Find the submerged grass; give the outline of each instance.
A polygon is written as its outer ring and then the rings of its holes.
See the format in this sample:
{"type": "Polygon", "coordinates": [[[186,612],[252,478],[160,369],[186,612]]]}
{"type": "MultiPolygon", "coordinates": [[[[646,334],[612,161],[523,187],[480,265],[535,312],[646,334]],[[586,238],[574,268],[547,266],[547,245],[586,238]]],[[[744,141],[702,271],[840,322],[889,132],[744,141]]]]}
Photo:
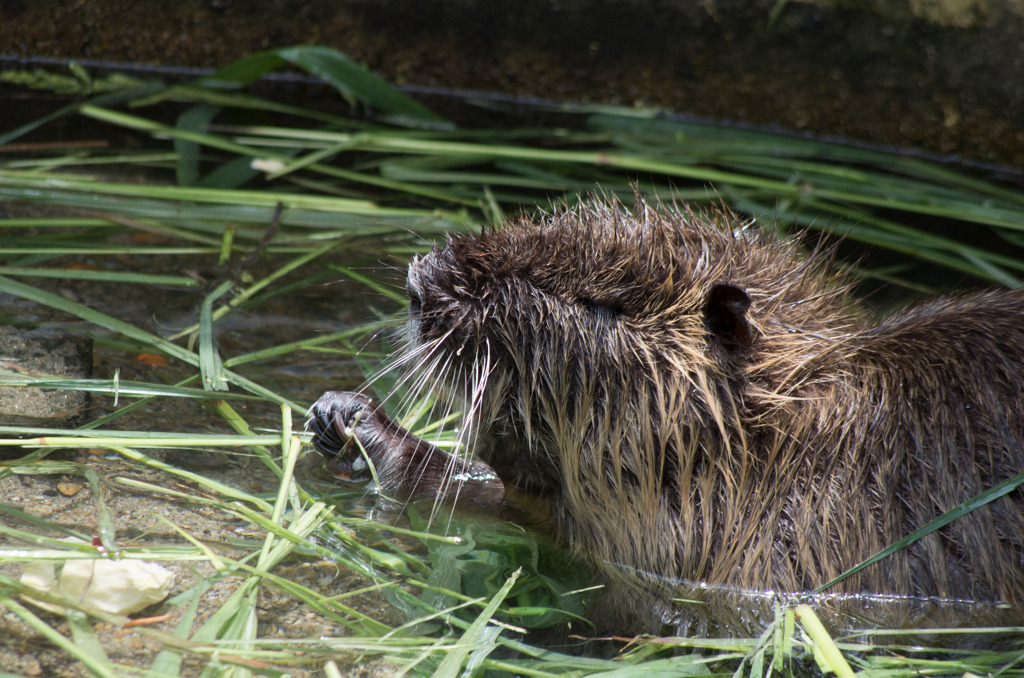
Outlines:
{"type": "MultiPolygon", "coordinates": [[[[329,49],[302,47],[260,53],[187,85],[116,78],[98,85],[82,72],[50,82],[51,88],[81,87],[78,101],[0,135],[0,167],[0,201],[62,210],[67,216],[20,216],[0,221],[0,293],[50,308],[113,354],[154,356],[181,366],[152,380],[73,379],[1,369],[0,384],[13,388],[85,390],[110,402],[107,412],[71,430],[0,425],[0,477],[79,476],[92,488],[98,534],[90,535],[27,509],[0,504],[0,563],[63,562],[71,559],[121,557],[203,566],[161,609],[175,618],[141,625],[26,586],[7,570],[0,572],[0,606],[92,675],[230,675],[341,674],[372,657],[408,674],[461,675],[800,675],[819,670],[877,676],[968,674],[1024,675],[1023,651],[963,650],[954,656],[936,648],[883,644],[873,629],[870,643],[831,638],[810,608],[781,609],[758,638],[644,638],[618,644],[615,659],[569,655],[529,644],[525,630],[583,613],[588,582],[529,535],[469,520],[438,535],[412,510],[405,527],[377,522],[377,514],[350,510],[360,497],[357,489],[340,499],[295,471],[306,441],[293,416],[308,406],[276,386],[279,376],[261,366],[287,355],[329,355],[375,367],[368,353],[402,294],[354,266],[340,267],[334,258],[373,242],[373,258],[388,249],[415,250],[441,234],[501,221],[502,215],[600,190],[631,202],[634,192],[731,206],[765,227],[822,229],[990,283],[1019,287],[1023,262],[1024,194],[920,159],[839,144],[673,119],[658,112],[595,106],[561,107],[565,127],[509,129],[459,128],[329,49]],[[215,338],[238,311],[256,312],[330,276],[351,279],[385,307],[379,321],[225,355],[215,338]],[[143,319],[121,317],[66,297],[46,284],[53,280],[205,290],[191,324],[171,335],[144,330],[143,319]],[[216,544],[161,515],[173,538],[141,546],[122,544],[120,534],[135,534],[131,516],[112,516],[106,502],[119,491],[141,493],[233,518],[242,527],[228,545],[216,544]],[[286,62],[329,82],[354,107],[348,116],[261,98],[246,91],[247,85],[286,62]],[[222,447],[250,457],[274,482],[255,493],[165,454],[183,450],[209,454],[222,447]],[[118,423],[171,398],[204,403],[209,431],[125,429],[118,423]],[[259,612],[267,592],[277,592],[345,632],[271,635],[259,612]],[[359,578],[353,590],[325,590],[281,573],[285,564],[326,562],[359,578]],[[107,143],[36,143],[35,137],[69,116],[92,120],[107,143]],[[159,648],[126,666],[113,652],[104,625],[125,630],[159,648]],[[173,259],[176,271],[191,271],[202,257],[222,265],[216,280],[146,271],[145,258],[173,259]],[[71,610],[64,621],[23,602],[57,602],[71,610]],[[375,614],[358,600],[374,595],[403,614],[375,614]],[[253,403],[279,407],[276,425],[242,407],[253,403]],[[93,461],[63,461],[55,450],[96,450],[93,461]],[[231,580],[230,594],[214,600],[210,593],[231,580]]],[[[51,75],[35,73],[6,78],[45,87],[51,75]]],[[[901,282],[903,267],[873,273],[884,280],[901,282]]],[[[972,629],[974,635],[1020,633],[1019,629],[972,629]]]]}

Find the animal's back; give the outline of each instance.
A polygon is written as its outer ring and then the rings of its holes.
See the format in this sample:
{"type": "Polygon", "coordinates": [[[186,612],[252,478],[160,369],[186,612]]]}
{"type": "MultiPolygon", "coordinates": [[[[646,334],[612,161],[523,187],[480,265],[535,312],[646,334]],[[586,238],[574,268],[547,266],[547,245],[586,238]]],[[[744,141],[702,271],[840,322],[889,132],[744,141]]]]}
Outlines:
{"type": "MultiPolygon", "coordinates": [[[[861,332],[855,341],[857,349],[849,358],[849,373],[823,413],[839,425],[821,441],[844,451],[831,472],[830,496],[823,498],[824,515],[835,513],[835,533],[820,535],[819,548],[837,542],[835,562],[842,570],[856,564],[847,550],[856,542],[857,558],[867,557],[958,505],[1024,471],[1024,291],[1001,291],[935,300],[913,307],[861,332]]],[[[1018,488],[856,576],[844,585],[846,589],[1024,603],[1024,490],[1018,488]]],[[[818,583],[837,573],[833,571],[817,574],[818,583]]],[[[820,516],[807,522],[828,525],[820,516]]]]}

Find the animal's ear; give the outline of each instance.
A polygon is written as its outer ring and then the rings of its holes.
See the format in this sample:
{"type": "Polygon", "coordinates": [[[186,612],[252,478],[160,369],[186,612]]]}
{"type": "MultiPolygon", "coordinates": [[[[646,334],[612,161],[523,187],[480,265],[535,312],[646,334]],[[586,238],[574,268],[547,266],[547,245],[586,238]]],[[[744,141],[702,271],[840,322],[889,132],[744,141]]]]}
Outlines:
{"type": "Polygon", "coordinates": [[[751,345],[751,333],[746,314],[751,303],[749,295],[741,288],[731,283],[723,282],[715,282],[709,291],[705,302],[704,311],[705,326],[723,348],[732,353],[746,350],[751,345]]]}

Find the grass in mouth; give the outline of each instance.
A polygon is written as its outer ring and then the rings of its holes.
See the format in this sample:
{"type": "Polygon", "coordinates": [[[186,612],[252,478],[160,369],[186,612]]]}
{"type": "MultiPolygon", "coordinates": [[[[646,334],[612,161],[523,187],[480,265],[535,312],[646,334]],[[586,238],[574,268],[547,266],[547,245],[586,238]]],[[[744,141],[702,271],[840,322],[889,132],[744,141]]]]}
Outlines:
{"type": "MultiPolygon", "coordinates": [[[[610,659],[570,655],[532,645],[524,631],[583,613],[588,585],[531,535],[469,519],[441,533],[429,531],[413,510],[399,526],[379,522],[373,510],[353,510],[361,491],[326,488],[303,470],[306,436],[297,426],[310,399],[281,386],[272,365],[322,359],[376,369],[372,341],[403,301],[399,290],[364,265],[426,248],[431,239],[599,189],[629,202],[635,190],[660,197],[725,204],[765,227],[827,229],[852,242],[895,252],[900,264],[862,273],[912,287],[915,261],[995,285],[1020,287],[1024,194],[920,159],[812,139],[677,120],[656,111],[600,106],[559,106],[564,126],[514,129],[456,126],[329,48],[297,47],[260,53],[186,85],[118,77],[95,82],[88,74],[3,73],[4,80],[78,95],[52,114],[0,134],[0,204],[22,211],[0,221],[0,293],[50,309],[57,320],[40,321],[90,335],[107,356],[153,356],[156,366],[132,380],[117,372],[88,380],[26,373],[0,364],[0,384],[13,388],[86,390],[105,407],[73,430],[0,425],[0,483],[50,476],[76,479],[89,490],[95,533],[0,502],[0,606],[36,639],[77,662],[89,675],[338,675],[371,659],[409,674],[629,675],[804,674],[816,667],[842,675],[1024,675],[1024,653],[987,650],[948,652],[902,645],[899,635],[831,639],[810,608],[782,609],[757,638],[641,638],[610,659]],[[115,557],[168,563],[192,575],[159,610],[172,616],[143,626],[24,586],[9,565],[115,557]],[[256,348],[219,342],[242,314],[271,314],[293,295],[339,278],[358,286],[375,307],[351,328],[320,329],[256,348]],[[196,295],[195,313],[174,331],[156,331],[149,321],[66,293],[69,285],[101,285],[108,290],[179,290],[196,295]],[[285,65],[312,73],[333,86],[350,107],[346,116],[256,96],[248,86],[264,73],[285,65]],[[167,516],[157,516],[146,530],[113,508],[124,493],[136,493],[232,522],[238,536],[217,545],[167,516]],[[266,633],[275,621],[260,615],[274,595],[293,602],[335,632],[266,633]],[[188,401],[205,415],[203,433],[192,426],[142,430],[134,424],[172,401],[188,401]],[[267,479],[256,489],[182,462],[188,454],[248,459],[252,475],[267,479]],[[357,583],[345,590],[289,575],[298,568],[326,563],[357,583]],[[153,646],[133,667],[110,650],[111,627],[153,646]],[[101,136],[55,142],[38,140],[68,118],[88,122],[101,136]],[[63,619],[33,607],[31,600],[58,602],[70,610],[63,619]],[[367,598],[402,613],[374,610],[367,598]]],[[[975,635],[1023,633],[1020,629],[985,629],[975,635]]]]}

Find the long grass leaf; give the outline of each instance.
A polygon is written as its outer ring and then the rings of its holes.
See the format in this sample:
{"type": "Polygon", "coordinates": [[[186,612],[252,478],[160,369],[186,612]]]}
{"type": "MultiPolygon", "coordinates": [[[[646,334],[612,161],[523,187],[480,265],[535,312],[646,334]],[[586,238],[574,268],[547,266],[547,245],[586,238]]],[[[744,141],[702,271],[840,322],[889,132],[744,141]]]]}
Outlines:
{"type": "Polygon", "coordinates": [[[125,322],[94,310],[83,305],[34,287],[0,276],[0,291],[33,301],[70,314],[137,341],[185,362],[195,365],[199,359],[194,353],[125,322]]]}
{"type": "MultiPolygon", "coordinates": [[[[18,277],[39,277],[100,282],[117,282],[182,287],[197,287],[201,284],[194,278],[179,276],[109,271],[99,271],[76,269],[50,269],[34,267],[12,267],[0,266],[0,275],[6,275],[18,277]]],[[[7,224],[0,222],[0,226],[7,224]]],[[[0,248],[1,255],[4,248],[0,248]]]]}
{"type": "MultiPolygon", "coordinates": [[[[16,139],[60,118],[74,113],[80,110],[82,103],[77,102],[62,107],[43,117],[32,121],[0,135],[0,146],[9,144],[16,139]]],[[[158,82],[152,82],[141,86],[122,91],[103,94],[93,98],[86,102],[100,106],[111,106],[140,97],[150,95],[162,89],[164,85],[158,82]]]]}
{"type": "Polygon", "coordinates": [[[833,585],[859,571],[882,560],[893,553],[904,548],[961,517],[1013,491],[1024,484],[1024,473],[1020,473],[999,483],[951,509],[881,551],[877,554],[859,563],[832,580],[814,590],[814,594],[826,591],[833,585]]]}
{"type": "Polygon", "coordinates": [[[228,387],[222,360],[215,344],[213,324],[213,313],[212,306],[214,302],[230,290],[234,285],[233,281],[225,281],[203,299],[200,309],[200,317],[198,330],[199,336],[199,364],[203,387],[209,391],[223,392],[227,391],[228,387]]]}
{"type": "MultiPolygon", "coordinates": [[[[41,176],[22,172],[0,171],[0,184],[9,186],[16,184],[54,190],[64,189],[81,191],[85,190],[111,195],[145,197],[149,199],[158,199],[227,205],[247,204],[274,208],[280,202],[287,208],[310,208],[324,211],[366,213],[387,213],[372,203],[365,201],[269,191],[231,190],[182,186],[170,186],[108,182],[97,182],[70,176],[59,176],[51,174],[41,176]]],[[[95,113],[96,109],[88,109],[95,113]]]]}
{"type": "MultiPolygon", "coordinates": [[[[182,138],[175,138],[174,143],[174,149],[177,154],[176,171],[176,178],[179,186],[192,186],[197,184],[199,177],[200,147],[198,143],[182,138]]],[[[179,115],[175,125],[179,129],[195,132],[203,132],[207,126],[221,111],[221,107],[202,103],[191,107],[179,115]]]]}
{"type": "Polygon", "coordinates": [[[77,610],[67,610],[67,623],[76,646],[89,655],[99,664],[109,664],[109,659],[95,631],[86,614],[77,610]]]}
{"type": "Polygon", "coordinates": [[[90,653],[62,635],[26,608],[8,596],[0,593],[0,606],[4,606],[11,612],[42,635],[46,639],[82,663],[93,674],[102,678],[116,678],[117,674],[109,663],[98,659],[90,653]]]}
{"type": "Polygon", "coordinates": [[[320,46],[299,46],[276,50],[277,56],[301,67],[332,85],[351,101],[359,101],[384,112],[433,123],[445,123],[444,118],[397,90],[387,83],[368,72],[364,67],[337,50],[320,46]]]}
{"type": "MultiPolygon", "coordinates": [[[[461,667],[466,660],[471,650],[478,647],[487,627],[502,601],[506,598],[521,574],[521,569],[510,574],[504,584],[492,598],[465,632],[453,649],[449,651],[434,674],[434,678],[454,678],[459,675],[461,667]]],[[[488,645],[493,646],[493,638],[488,645]]]]}
{"type": "Polygon", "coordinates": [[[123,397],[167,397],[205,399],[209,398],[240,400],[253,399],[251,395],[219,392],[213,393],[200,389],[187,387],[120,380],[82,379],[71,379],[41,375],[28,375],[0,369],[0,385],[81,391],[123,397]]]}
{"type": "Polygon", "coordinates": [[[817,616],[808,605],[798,605],[795,612],[816,647],[821,653],[829,669],[836,674],[837,678],[854,678],[854,673],[841,652],[817,616]]]}

